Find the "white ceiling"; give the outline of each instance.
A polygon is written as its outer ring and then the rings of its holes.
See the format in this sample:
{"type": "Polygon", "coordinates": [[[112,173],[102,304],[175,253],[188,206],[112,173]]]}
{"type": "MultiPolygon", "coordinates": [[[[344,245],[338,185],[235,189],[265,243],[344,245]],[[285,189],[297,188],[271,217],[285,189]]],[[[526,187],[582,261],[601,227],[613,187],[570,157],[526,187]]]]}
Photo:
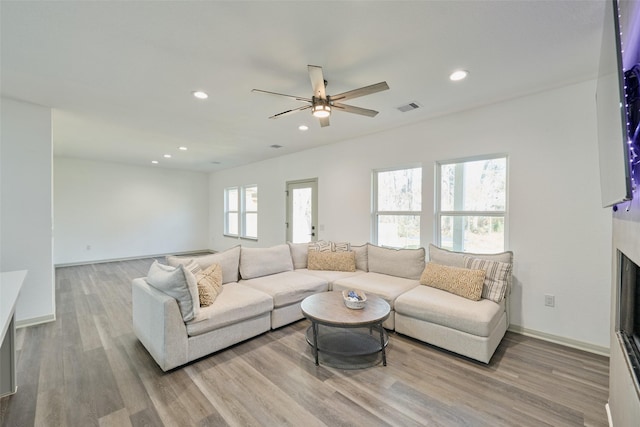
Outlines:
{"type": "Polygon", "coordinates": [[[151,159],[160,160],[158,167],[213,171],[406,125],[438,116],[593,78],[597,73],[604,6],[602,1],[548,1],[167,1],[92,2],[88,1],[1,1],[1,95],[53,107],[54,155],[152,166],[151,159]],[[294,100],[250,92],[254,88],[307,97],[312,94],[306,65],[322,65],[330,95],[386,80],[391,89],[345,103],[380,111],[375,119],[337,111],[331,117],[331,127],[321,128],[308,111],[270,121],[268,116],[304,105],[294,100]],[[471,71],[468,80],[456,83],[448,81],[449,72],[461,68],[471,71]],[[403,114],[397,108],[412,101],[423,107],[403,114]],[[207,101],[196,100],[190,92],[203,89],[211,95],[207,101]],[[303,123],[311,128],[303,133],[296,128],[303,123]],[[177,146],[188,146],[188,152],[178,152],[177,146]],[[171,159],[162,159],[164,153],[173,154],[171,159]]]}

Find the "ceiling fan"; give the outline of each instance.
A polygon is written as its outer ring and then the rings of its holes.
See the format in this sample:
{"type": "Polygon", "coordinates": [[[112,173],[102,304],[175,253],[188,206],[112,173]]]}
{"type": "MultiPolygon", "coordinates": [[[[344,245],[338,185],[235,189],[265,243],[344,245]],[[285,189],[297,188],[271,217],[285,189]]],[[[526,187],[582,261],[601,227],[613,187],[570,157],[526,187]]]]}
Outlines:
{"type": "Polygon", "coordinates": [[[313,90],[313,94],[311,98],[288,95],[257,89],[253,89],[252,92],[263,93],[291,98],[300,101],[308,103],[308,105],[285,111],[274,115],[268,118],[274,119],[289,115],[301,111],[311,109],[313,116],[319,118],[321,127],[329,126],[330,123],[329,118],[333,110],[347,112],[372,117],[377,115],[378,111],[342,104],[342,101],[371,94],[390,89],[386,82],[382,82],[352,90],[335,95],[327,95],[325,90],[327,83],[323,76],[322,66],[308,65],[308,70],[313,90]]]}

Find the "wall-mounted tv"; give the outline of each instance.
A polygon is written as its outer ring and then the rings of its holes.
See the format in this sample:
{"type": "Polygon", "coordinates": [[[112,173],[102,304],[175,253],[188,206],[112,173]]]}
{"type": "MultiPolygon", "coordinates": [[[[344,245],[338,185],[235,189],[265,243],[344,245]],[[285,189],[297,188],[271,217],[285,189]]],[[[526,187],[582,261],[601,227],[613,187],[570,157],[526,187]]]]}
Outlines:
{"type": "Polygon", "coordinates": [[[625,87],[622,54],[621,31],[618,4],[617,0],[610,0],[606,2],[596,95],[598,138],[601,191],[602,207],[608,207],[631,199],[633,195],[630,161],[630,154],[627,113],[625,97],[625,87]]]}

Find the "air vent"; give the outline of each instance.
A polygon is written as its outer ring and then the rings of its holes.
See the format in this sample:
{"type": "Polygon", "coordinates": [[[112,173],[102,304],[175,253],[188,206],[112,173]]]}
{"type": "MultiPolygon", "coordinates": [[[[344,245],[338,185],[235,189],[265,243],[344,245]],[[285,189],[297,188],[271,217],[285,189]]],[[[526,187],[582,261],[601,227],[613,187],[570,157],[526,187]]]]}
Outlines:
{"type": "Polygon", "coordinates": [[[272,145],[269,147],[276,149],[282,148],[283,146],[276,144],[272,145]]]}
{"type": "Polygon", "coordinates": [[[397,108],[402,112],[406,112],[411,111],[417,109],[421,107],[417,102],[412,102],[407,104],[399,107],[397,108]]]}

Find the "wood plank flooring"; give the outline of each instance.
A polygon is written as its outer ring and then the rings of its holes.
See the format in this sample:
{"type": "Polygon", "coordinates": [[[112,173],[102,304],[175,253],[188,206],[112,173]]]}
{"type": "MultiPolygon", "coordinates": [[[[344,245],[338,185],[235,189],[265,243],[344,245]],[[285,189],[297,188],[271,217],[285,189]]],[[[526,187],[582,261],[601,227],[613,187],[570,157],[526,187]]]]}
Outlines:
{"type": "Polygon", "coordinates": [[[334,426],[607,426],[605,407],[608,396],[608,358],[511,333],[507,334],[489,365],[474,362],[392,332],[387,352],[388,366],[349,371],[315,366],[303,333],[310,323],[304,320],[265,334],[168,373],[162,373],[132,332],[131,317],[131,279],[145,275],[153,259],[138,260],[58,268],[56,274],[57,322],[18,329],[18,394],[0,399],[0,426],[42,426],[334,426]]]}

